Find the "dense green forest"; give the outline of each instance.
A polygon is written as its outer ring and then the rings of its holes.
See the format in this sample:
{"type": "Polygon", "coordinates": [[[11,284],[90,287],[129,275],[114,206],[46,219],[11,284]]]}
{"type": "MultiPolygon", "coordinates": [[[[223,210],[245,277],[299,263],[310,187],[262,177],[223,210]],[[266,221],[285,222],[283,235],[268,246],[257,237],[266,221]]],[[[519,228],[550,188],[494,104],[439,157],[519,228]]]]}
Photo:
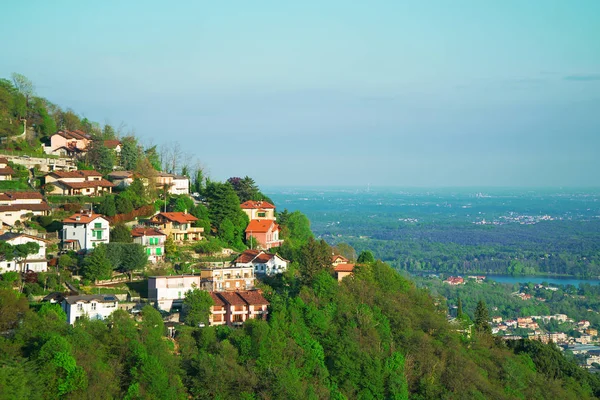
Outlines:
{"type": "MultiPolygon", "coordinates": [[[[600,395],[600,380],[566,359],[551,345],[516,343],[511,348],[484,332],[474,333],[471,339],[464,339],[446,322],[445,310],[437,307],[427,291],[419,289],[384,263],[374,262],[359,267],[354,278],[338,283],[326,269],[304,267],[268,281],[263,287],[271,304],[269,321],[250,320],[241,328],[214,327],[198,328],[181,326],[175,341],[166,339],[161,315],[149,306],[143,309],[141,318],[133,319],[124,312],[116,312],[106,321],[85,321],[73,327],[67,325],[60,309],[50,304],[32,308],[12,290],[0,290],[0,366],[0,398],[13,399],[59,398],[96,399],[122,398],[135,399],[218,398],[363,398],[430,399],[449,398],[540,399],[544,398],[579,399],[600,395]]],[[[306,258],[319,252],[320,242],[309,240],[301,252],[306,258]]]]}

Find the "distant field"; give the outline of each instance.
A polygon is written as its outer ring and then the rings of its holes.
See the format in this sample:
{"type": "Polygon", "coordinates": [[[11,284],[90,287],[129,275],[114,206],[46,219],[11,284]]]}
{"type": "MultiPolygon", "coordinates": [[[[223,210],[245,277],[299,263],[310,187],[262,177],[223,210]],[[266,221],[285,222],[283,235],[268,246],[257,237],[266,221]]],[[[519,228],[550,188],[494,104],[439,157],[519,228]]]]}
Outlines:
{"type": "Polygon", "coordinates": [[[353,189],[276,189],[267,193],[276,203],[278,209],[300,210],[310,218],[314,233],[332,243],[345,242],[350,244],[358,251],[369,249],[378,257],[401,269],[454,272],[517,273],[543,273],[566,274],[585,277],[600,276],[600,191],[596,190],[462,190],[419,190],[381,189],[368,191],[353,189]]]}

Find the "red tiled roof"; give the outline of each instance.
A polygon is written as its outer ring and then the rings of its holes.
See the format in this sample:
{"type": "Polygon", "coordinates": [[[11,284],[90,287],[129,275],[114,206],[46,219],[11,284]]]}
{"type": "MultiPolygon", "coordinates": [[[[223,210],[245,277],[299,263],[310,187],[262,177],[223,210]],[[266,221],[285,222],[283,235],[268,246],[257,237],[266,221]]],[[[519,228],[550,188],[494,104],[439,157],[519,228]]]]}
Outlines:
{"type": "Polygon", "coordinates": [[[237,293],[233,292],[218,292],[217,295],[227,304],[236,306],[237,305],[245,305],[247,304],[237,293]]]}
{"type": "Polygon", "coordinates": [[[254,261],[255,261],[259,263],[266,263],[276,256],[274,255],[276,254],[266,253],[262,252],[254,261]]]}
{"type": "Polygon", "coordinates": [[[49,205],[44,202],[36,204],[20,204],[4,205],[0,206],[0,212],[19,211],[23,210],[34,211],[49,211],[50,209],[49,205]]]}
{"type": "Polygon", "coordinates": [[[192,215],[188,213],[178,212],[162,212],[154,216],[153,219],[157,218],[157,217],[161,216],[166,219],[173,222],[177,222],[181,224],[197,221],[198,219],[192,215]]]}
{"type": "Polygon", "coordinates": [[[117,146],[121,145],[121,142],[118,140],[105,140],[104,142],[104,146],[111,149],[115,149],[117,146]]]}
{"type": "Polygon", "coordinates": [[[0,157],[0,163],[3,164],[8,164],[8,162],[9,162],[7,158],[3,157],[0,157]]]}
{"type": "Polygon", "coordinates": [[[96,171],[90,170],[79,170],[77,171],[54,171],[48,174],[60,179],[61,178],[83,178],[95,176],[102,176],[102,174],[96,171]]]}
{"type": "MultiPolygon", "coordinates": [[[[3,176],[10,175],[14,175],[15,173],[15,171],[10,167],[6,167],[4,168],[0,168],[0,175],[5,175],[3,176]]],[[[2,162],[1,160],[0,162],[2,162]]]]}
{"type": "Polygon", "coordinates": [[[344,257],[340,255],[333,255],[332,258],[332,262],[334,262],[339,259],[340,260],[346,263],[349,261],[349,260],[344,257]]]}
{"type": "Polygon", "coordinates": [[[258,201],[250,200],[241,204],[240,207],[243,209],[256,209],[260,208],[265,209],[275,209],[274,205],[268,202],[264,201],[258,201]]]}
{"type": "Polygon", "coordinates": [[[247,227],[245,231],[247,232],[266,233],[270,230],[274,231],[278,230],[278,225],[272,220],[251,220],[247,227]]]}
{"type": "Polygon", "coordinates": [[[133,237],[154,236],[166,236],[166,234],[155,228],[149,228],[139,227],[141,228],[136,228],[132,229],[131,234],[133,237]]]}
{"type": "Polygon", "coordinates": [[[116,179],[122,179],[129,178],[133,176],[133,172],[131,171],[114,171],[108,175],[109,178],[116,179]]]}
{"type": "Polygon", "coordinates": [[[80,130],[75,130],[73,131],[58,131],[56,134],[61,136],[67,139],[71,139],[82,140],[82,139],[89,140],[91,139],[89,135],[84,132],[80,130]]]}
{"type": "Polygon", "coordinates": [[[339,264],[334,268],[335,272],[353,272],[355,265],[353,264],[339,264]]]}
{"type": "Polygon", "coordinates": [[[111,182],[102,178],[101,180],[96,180],[80,182],[70,182],[60,181],[52,182],[59,185],[63,185],[70,188],[75,189],[95,188],[100,187],[113,187],[116,185],[111,182]]]}
{"type": "Polygon", "coordinates": [[[209,292],[210,295],[213,300],[214,304],[214,306],[220,307],[224,307],[226,305],[224,301],[214,292],[209,292]]]}
{"type": "Polygon", "coordinates": [[[102,215],[100,214],[90,213],[92,214],[86,213],[77,213],[67,218],[62,221],[63,223],[72,224],[82,224],[89,223],[98,218],[106,218],[102,215]],[[79,220],[77,220],[77,217],[79,217],[79,220]]]}
{"type": "Polygon", "coordinates": [[[248,263],[252,261],[259,253],[259,251],[257,250],[246,250],[238,256],[234,261],[234,263],[248,263]]]}
{"type": "Polygon", "coordinates": [[[267,305],[271,304],[263,297],[261,290],[255,290],[251,291],[241,291],[236,293],[249,305],[267,305]]]}
{"type": "Polygon", "coordinates": [[[0,193],[0,199],[9,201],[11,200],[36,199],[43,200],[43,196],[38,192],[3,192],[5,193],[0,193]]]}

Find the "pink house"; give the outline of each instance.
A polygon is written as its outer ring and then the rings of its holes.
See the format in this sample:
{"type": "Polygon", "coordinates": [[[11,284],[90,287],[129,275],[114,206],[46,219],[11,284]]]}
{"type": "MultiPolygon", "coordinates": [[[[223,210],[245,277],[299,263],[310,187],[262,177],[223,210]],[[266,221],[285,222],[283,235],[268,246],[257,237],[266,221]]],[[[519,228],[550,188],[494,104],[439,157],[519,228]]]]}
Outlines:
{"type": "Polygon", "coordinates": [[[258,243],[252,243],[251,247],[255,248],[268,249],[280,246],[283,242],[279,237],[279,225],[273,220],[266,219],[260,220],[253,219],[255,220],[251,220],[245,231],[247,241],[251,237],[255,238],[258,243]]]}
{"type": "Polygon", "coordinates": [[[72,131],[59,131],[50,137],[50,146],[44,146],[44,152],[47,154],[72,156],[87,152],[86,151],[91,142],[91,137],[86,133],[80,130],[76,130],[72,131]]]}

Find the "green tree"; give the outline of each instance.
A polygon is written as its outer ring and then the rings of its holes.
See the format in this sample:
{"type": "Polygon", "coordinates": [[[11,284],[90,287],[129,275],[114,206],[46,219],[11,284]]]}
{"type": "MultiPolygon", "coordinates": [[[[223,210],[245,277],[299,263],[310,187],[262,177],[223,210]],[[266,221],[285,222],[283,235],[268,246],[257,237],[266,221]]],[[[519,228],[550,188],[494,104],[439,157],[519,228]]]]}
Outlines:
{"type": "Polygon", "coordinates": [[[109,195],[105,195],[107,196],[104,196],[101,202],[98,206],[98,212],[103,215],[111,217],[115,215],[116,215],[117,210],[116,208],[114,196],[109,195]]]}
{"type": "Polygon", "coordinates": [[[205,196],[209,204],[208,208],[211,225],[217,229],[219,236],[222,236],[220,230],[225,220],[229,220],[234,225],[236,233],[236,240],[241,241],[244,230],[248,223],[248,216],[241,210],[239,198],[229,183],[222,183],[210,181],[206,184],[205,196]]]}
{"type": "Polygon", "coordinates": [[[323,240],[318,241],[311,237],[306,244],[301,247],[300,252],[300,271],[305,281],[311,281],[320,272],[326,270],[331,270],[331,249],[327,243],[323,240]]]}
{"type": "Polygon", "coordinates": [[[93,141],[88,150],[86,156],[86,162],[91,165],[97,170],[104,173],[107,173],[112,171],[115,165],[116,161],[115,155],[113,151],[105,146],[103,140],[96,140],[98,141],[93,141]]]}
{"type": "Polygon", "coordinates": [[[196,288],[185,293],[183,313],[185,314],[184,320],[187,325],[196,327],[201,323],[208,325],[208,318],[210,314],[210,308],[214,305],[214,301],[208,292],[196,288]]]}
{"type": "Polygon", "coordinates": [[[110,232],[110,242],[121,243],[130,243],[133,241],[130,229],[124,224],[121,223],[114,225],[110,232]]]}
{"type": "Polygon", "coordinates": [[[116,211],[121,214],[127,214],[133,211],[134,208],[131,200],[125,196],[120,195],[116,197],[115,202],[116,211]]]}
{"type": "Polygon", "coordinates": [[[362,251],[359,256],[357,260],[357,262],[362,264],[365,263],[371,263],[375,261],[375,258],[372,252],[367,250],[368,251],[362,251]]]}
{"type": "Polygon", "coordinates": [[[240,202],[244,202],[250,200],[259,200],[258,196],[259,194],[259,189],[254,180],[247,176],[243,178],[235,177],[228,178],[227,182],[232,186],[238,197],[240,202]]]}
{"type": "Polygon", "coordinates": [[[93,281],[105,279],[109,279],[113,270],[113,266],[108,258],[106,245],[103,244],[99,244],[86,259],[83,266],[82,271],[84,277],[93,281]]]}
{"type": "Polygon", "coordinates": [[[491,333],[491,327],[489,324],[489,313],[486,305],[484,301],[480,300],[477,305],[475,312],[475,322],[474,320],[476,330],[481,333],[491,333]]]}
{"type": "Polygon", "coordinates": [[[127,244],[124,252],[122,256],[121,266],[121,270],[130,274],[130,278],[131,280],[134,271],[143,270],[146,266],[148,262],[148,255],[147,255],[143,245],[134,243],[132,244],[127,244]]]}
{"type": "Polygon", "coordinates": [[[461,300],[460,296],[458,296],[457,301],[457,318],[462,318],[463,314],[462,304],[462,300],[461,300]]]}
{"type": "Polygon", "coordinates": [[[18,294],[10,289],[4,289],[0,288],[0,332],[5,332],[17,326],[24,315],[29,310],[29,305],[26,297],[18,294]]]}
{"type": "Polygon", "coordinates": [[[135,170],[142,155],[140,147],[135,136],[127,136],[121,139],[122,147],[120,157],[120,162],[122,167],[127,170],[135,170]]]}

